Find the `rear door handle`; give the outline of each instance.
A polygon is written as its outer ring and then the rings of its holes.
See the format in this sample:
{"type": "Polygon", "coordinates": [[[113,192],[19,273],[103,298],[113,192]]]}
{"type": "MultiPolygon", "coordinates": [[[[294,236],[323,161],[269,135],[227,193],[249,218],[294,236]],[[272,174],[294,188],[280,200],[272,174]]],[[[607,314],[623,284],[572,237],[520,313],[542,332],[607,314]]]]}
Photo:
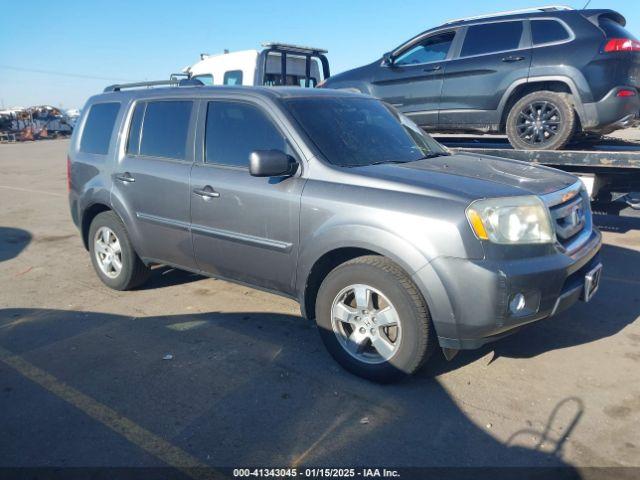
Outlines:
{"type": "Polygon", "coordinates": [[[123,182],[127,183],[131,183],[135,182],[135,178],[128,172],[124,172],[124,173],[116,175],[116,179],[123,182]]]}
{"type": "Polygon", "coordinates": [[[201,197],[206,200],[213,198],[217,198],[221,195],[210,186],[208,185],[201,189],[195,189],[194,188],[193,193],[201,197]]]}
{"type": "Polygon", "coordinates": [[[521,56],[508,56],[502,58],[502,62],[510,63],[515,62],[521,61],[525,59],[525,57],[521,56]]]}
{"type": "Polygon", "coordinates": [[[440,65],[436,65],[436,66],[424,68],[423,71],[426,72],[431,72],[438,71],[442,69],[442,66],[440,65]]]}

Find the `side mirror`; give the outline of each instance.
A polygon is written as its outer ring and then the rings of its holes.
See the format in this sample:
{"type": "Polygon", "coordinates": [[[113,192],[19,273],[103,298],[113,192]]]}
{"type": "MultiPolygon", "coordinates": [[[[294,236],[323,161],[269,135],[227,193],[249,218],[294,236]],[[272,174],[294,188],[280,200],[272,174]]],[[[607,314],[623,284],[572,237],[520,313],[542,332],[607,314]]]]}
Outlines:
{"type": "Polygon", "coordinates": [[[296,172],[298,165],[296,161],[290,156],[279,150],[258,150],[252,152],[249,157],[249,171],[252,176],[259,177],[270,177],[291,176],[296,172]]]}
{"type": "Polygon", "coordinates": [[[388,67],[393,66],[394,62],[394,59],[391,52],[387,52],[383,54],[382,65],[388,67]]]}

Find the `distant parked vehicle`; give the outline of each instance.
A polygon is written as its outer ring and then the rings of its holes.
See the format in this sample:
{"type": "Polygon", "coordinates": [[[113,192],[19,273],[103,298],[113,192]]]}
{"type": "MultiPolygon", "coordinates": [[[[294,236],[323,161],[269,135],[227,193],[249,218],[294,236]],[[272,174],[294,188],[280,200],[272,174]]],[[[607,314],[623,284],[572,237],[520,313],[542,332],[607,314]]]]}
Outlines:
{"type": "Polygon", "coordinates": [[[622,15],[612,10],[574,10],[570,8],[551,6],[506,12],[452,21],[417,35],[371,64],[331,77],[321,87],[347,89],[374,95],[393,105],[425,129],[441,132],[467,132],[506,133],[514,148],[554,150],[564,147],[577,132],[604,134],[637,124],[640,110],[640,42],[624,28],[626,21],[622,15]]]}
{"type": "Polygon", "coordinates": [[[184,73],[206,85],[284,86],[315,87],[330,75],[329,65],[326,55],[327,51],[322,49],[281,43],[265,43],[262,50],[250,50],[224,53],[215,55],[201,54],[201,59],[193,65],[184,69],[184,73]]]}
{"type": "Polygon", "coordinates": [[[588,301],[599,287],[601,235],[593,225],[587,191],[575,176],[545,167],[472,154],[451,154],[397,110],[372,97],[333,90],[293,88],[180,86],[172,88],[134,89],[122,84],[88,100],[71,142],[68,161],[69,207],[100,280],[117,291],[135,288],[148,279],[150,264],[165,264],[246,284],[296,299],[307,317],[315,320],[328,351],[347,369],[366,378],[387,381],[415,372],[439,344],[449,359],[459,349],[477,348],[532,322],[555,315],[580,300],[588,301]]]}

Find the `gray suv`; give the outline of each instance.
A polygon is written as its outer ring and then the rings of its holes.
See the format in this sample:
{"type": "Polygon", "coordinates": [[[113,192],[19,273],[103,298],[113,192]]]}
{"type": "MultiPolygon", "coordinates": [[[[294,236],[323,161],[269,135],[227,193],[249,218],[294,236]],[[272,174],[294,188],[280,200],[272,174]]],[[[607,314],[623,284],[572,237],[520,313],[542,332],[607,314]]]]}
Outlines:
{"type": "Polygon", "coordinates": [[[588,196],[577,177],[553,169],[479,155],[451,154],[395,109],[372,97],[347,92],[288,88],[179,86],[170,88],[127,89],[116,86],[88,101],[71,142],[68,162],[70,210],[99,277],[109,287],[119,290],[134,289],[148,278],[150,265],[161,264],[239,282],[298,300],[304,316],[316,320],[323,341],[333,357],[349,371],[373,380],[389,381],[415,372],[439,344],[448,359],[459,350],[476,348],[529,323],[554,315],[581,299],[588,301],[599,287],[601,234],[593,227],[588,196]]]}

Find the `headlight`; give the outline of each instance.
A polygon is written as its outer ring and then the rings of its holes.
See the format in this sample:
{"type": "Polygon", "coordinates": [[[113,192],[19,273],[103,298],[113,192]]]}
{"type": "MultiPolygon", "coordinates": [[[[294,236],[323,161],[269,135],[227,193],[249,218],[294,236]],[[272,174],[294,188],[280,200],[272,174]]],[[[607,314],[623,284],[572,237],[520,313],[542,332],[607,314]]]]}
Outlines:
{"type": "Polygon", "coordinates": [[[548,210],[540,198],[533,196],[518,196],[486,199],[475,201],[467,208],[466,215],[473,230],[478,238],[500,244],[522,244],[549,243],[554,241],[554,234],[548,210]]]}

